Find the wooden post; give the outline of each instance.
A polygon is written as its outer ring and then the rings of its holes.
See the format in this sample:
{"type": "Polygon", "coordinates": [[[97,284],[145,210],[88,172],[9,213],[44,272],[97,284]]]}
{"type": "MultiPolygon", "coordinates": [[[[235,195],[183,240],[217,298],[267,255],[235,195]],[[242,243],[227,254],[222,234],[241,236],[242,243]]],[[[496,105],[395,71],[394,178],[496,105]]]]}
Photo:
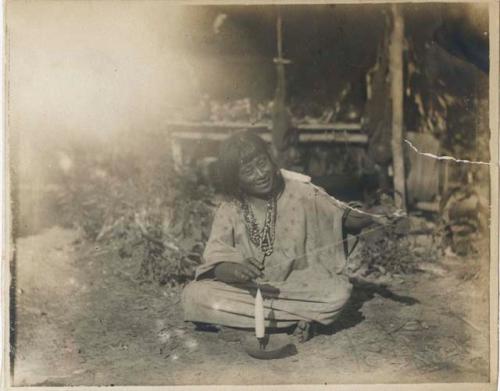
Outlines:
{"type": "Polygon", "coordinates": [[[448,161],[444,161],[443,183],[442,194],[443,196],[447,194],[449,186],[449,166],[448,161]]]}
{"type": "Polygon", "coordinates": [[[278,13],[277,20],[277,48],[278,58],[281,59],[283,58],[282,39],[282,24],[281,13],[278,13]]]}
{"type": "Polygon", "coordinates": [[[393,21],[389,54],[390,67],[391,87],[392,113],[392,138],[391,143],[393,159],[393,175],[396,207],[406,211],[405,169],[404,169],[403,142],[403,91],[404,87],[403,82],[403,52],[404,30],[404,22],[400,7],[393,3],[391,7],[392,11],[393,21]]]}
{"type": "Polygon", "coordinates": [[[272,141],[277,162],[280,167],[286,166],[286,151],[288,147],[287,136],[289,129],[289,119],[285,105],[286,95],[285,63],[286,65],[290,62],[283,58],[283,49],[282,22],[281,15],[278,10],[276,26],[277,51],[278,57],[274,59],[276,65],[277,83],[274,99],[272,119],[272,141]]]}

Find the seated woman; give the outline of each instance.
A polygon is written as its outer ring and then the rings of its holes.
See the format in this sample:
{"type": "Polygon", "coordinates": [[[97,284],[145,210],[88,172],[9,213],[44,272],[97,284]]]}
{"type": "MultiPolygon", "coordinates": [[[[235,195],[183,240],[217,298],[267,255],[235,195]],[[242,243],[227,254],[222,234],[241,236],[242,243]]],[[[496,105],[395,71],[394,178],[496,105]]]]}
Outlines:
{"type": "Polygon", "coordinates": [[[343,272],[346,265],[342,228],[357,230],[373,222],[369,215],[349,211],[344,205],[311,183],[308,176],[278,169],[262,139],[248,130],[231,135],[222,145],[219,158],[221,181],[226,199],[217,210],[208,242],[204,254],[204,263],[196,271],[195,281],[186,286],[183,293],[184,320],[241,328],[254,328],[254,294],[258,285],[264,297],[266,327],[285,328],[296,325],[296,333],[301,342],[311,337],[311,324],[316,322],[327,326],[334,321],[350,297],[352,286],[343,272]]]}

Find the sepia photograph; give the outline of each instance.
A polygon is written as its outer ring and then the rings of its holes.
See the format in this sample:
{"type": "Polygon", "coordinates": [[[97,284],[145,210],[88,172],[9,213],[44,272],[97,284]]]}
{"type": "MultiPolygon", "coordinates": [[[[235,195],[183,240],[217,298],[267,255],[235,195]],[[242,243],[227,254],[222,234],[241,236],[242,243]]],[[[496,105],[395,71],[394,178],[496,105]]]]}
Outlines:
{"type": "Polygon", "coordinates": [[[498,358],[498,1],[467,2],[245,3],[93,0],[39,1],[7,0],[5,10],[6,231],[3,272],[4,335],[4,385],[9,388],[89,386],[236,386],[437,385],[474,390],[496,390],[498,358]]]}

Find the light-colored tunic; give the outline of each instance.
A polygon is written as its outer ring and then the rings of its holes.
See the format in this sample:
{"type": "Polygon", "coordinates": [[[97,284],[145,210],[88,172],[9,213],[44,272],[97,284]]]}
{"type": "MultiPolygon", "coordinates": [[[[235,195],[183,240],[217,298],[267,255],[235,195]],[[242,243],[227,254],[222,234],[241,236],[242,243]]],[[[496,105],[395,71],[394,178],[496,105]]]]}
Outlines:
{"type": "Polygon", "coordinates": [[[239,327],[254,327],[254,300],[249,290],[204,277],[220,262],[240,263],[251,257],[264,262],[264,277],[257,281],[280,289],[279,297],[271,299],[264,298],[266,326],[287,327],[301,319],[329,324],[336,318],[350,296],[351,286],[343,272],[346,264],[342,236],[342,218],[344,211],[343,204],[312,184],[307,176],[282,170],[285,183],[284,190],[277,202],[274,248],[273,253],[265,258],[260,250],[249,239],[243,216],[237,202],[223,202],[216,213],[211,232],[204,254],[204,263],[197,269],[195,281],[186,286],[183,293],[185,320],[239,327]]]}

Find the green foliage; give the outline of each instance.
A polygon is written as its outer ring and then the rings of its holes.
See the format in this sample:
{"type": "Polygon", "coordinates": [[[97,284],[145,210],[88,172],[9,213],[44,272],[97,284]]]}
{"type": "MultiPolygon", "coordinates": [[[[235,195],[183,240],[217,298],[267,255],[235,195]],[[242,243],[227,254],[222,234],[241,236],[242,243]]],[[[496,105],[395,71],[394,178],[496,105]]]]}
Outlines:
{"type": "Polygon", "coordinates": [[[87,240],[116,247],[121,257],[140,257],[139,277],[144,281],[152,281],[170,285],[187,281],[193,277],[195,267],[201,262],[201,257],[209,232],[215,207],[213,203],[214,195],[211,187],[200,184],[199,176],[195,169],[186,169],[181,173],[174,172],[172,162],[162,154],[139,153],[123,148],[115,148],[119,153],[109,154],[102,150],[72,151],[71,156],[74,160],[73,168],[62,172],[57,194],[62,222],[79,230],[87,240]]]}
{"type": "Polygon", "coordinates": [[[370,235],[366,236],[362,239],[363,243],[361,255],[364,264],[367,265],[367,273],[377,272],[395,274],[403,274],[415,272],[417,269],[418,259],[405,235],[400,233],[395,225],[388,225],[370,235]]]}

